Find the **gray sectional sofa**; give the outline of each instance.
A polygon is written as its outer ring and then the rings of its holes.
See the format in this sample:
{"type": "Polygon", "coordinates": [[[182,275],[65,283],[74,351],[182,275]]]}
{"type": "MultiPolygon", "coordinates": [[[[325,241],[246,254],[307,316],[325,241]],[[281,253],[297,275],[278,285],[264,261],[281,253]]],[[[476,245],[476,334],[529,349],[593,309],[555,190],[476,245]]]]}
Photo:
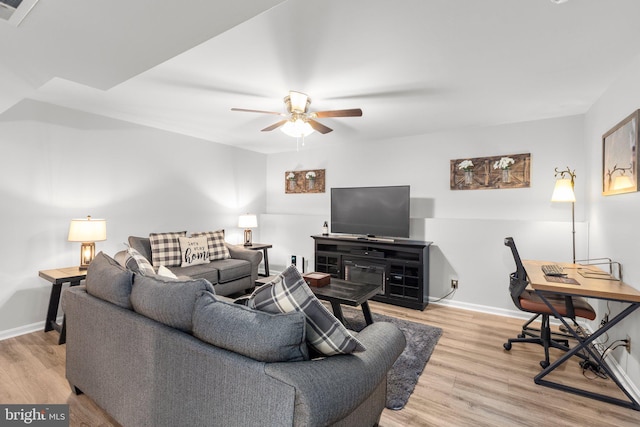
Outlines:
{"type": "MultiPolygon", "coordinates": [[[[171,271],[178,276],[186,276],[196,279],[202,278],[208,280],[214,287],[217,295],[229,295],[247,290],[252,289],[258,277],[258,267],[262,259],[262,252],[249,250],[239,246],[228,244],[225,244],[232,258],[216,260],[209,263],[185,267],[171,267],[171,271]]],[[[150,239],[146,237],[129,236],[128,240],[130,247],[137,251],[152,264],[152,255],[150,239]]]]}
{"type": "Polygon", "coordinates": [[[66,376],[74,392],[86,394],[123,426],[226,426],[371,426],[377,423],[385,405],[386,375],[406,345],[404,335],[392,323],[376,322],[354,335],[367,351],[308,360],[306,356],[304,317],[302,313],[273,314],[261,312],[236,304],[226,298],[213,295],[211,284],[204,279],[178,280],[139,275],[124,268],[101,252],[89,267],[86,285],[65,289],[62,302],[66,317],[66,376]]]}

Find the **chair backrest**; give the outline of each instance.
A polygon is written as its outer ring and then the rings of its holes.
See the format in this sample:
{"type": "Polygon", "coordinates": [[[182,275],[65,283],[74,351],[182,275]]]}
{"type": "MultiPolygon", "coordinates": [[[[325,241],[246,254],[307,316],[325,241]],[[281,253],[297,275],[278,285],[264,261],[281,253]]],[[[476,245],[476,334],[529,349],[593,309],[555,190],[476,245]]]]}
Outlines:
{"type": "Polygon", "coordinates": [[[520,302],[520,296],[527,286],[528,285],[527,274],[520,257],[512,237],[506,237],[504,240],[504,245],[510,247],[516,266],[516,271],[510,274],[510,280],[509,289],[511,297],[515,305],[520,309],[522,309],[520,302]]]}
{"type": "Polygon", "coordinates": [[[516,266],[516,273],[518,277],[526,281],[527,277],[526,271],[523,265],[514,241],[512,237],[506,237],[504,240],[504,245],[510,247],[516,266]]]}

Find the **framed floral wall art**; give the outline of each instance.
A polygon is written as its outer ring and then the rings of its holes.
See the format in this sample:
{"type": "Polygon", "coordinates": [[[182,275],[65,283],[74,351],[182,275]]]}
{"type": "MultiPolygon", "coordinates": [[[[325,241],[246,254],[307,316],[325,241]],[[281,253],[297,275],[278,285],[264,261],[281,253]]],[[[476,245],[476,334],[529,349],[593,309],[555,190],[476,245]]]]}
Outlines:
{"type": "Polygon", "coordinates": [[[524,154],[515,154],[486,157],[468,158],[450,160],[450,190],[456,190],[494,189],[511,188],[525,188],[530,186],[531,153],[524,154]]]}
{"type": "Polygon", "coordinates": [[[315,170],[289,171],[285,171],[285,193],[325,193],[325,169],[317,169],[315,170]]]}
{"type": "Polygon", "coordinates": [[[637,169],[640,110],[636,110],[613,128],[603,135],[603,162],[602,177],[603,181],[602,192],[603,195],[609,195],[626,193],[638,191],[638,174],[637,169]]]}

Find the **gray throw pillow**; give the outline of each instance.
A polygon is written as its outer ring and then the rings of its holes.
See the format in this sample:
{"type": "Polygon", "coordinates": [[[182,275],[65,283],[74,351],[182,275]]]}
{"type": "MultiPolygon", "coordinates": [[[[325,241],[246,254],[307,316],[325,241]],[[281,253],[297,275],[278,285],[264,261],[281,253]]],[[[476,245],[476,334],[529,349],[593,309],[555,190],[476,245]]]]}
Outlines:
{"type": "Polygon", "coordinates": [[[214,292],[212,285],[205,279],[176,280],[159,276],[143,276],[135,273],[131,298],[131,303],[135,311],[143,315],[166,325],[188,332],[192,331],[192,319],[195,303],[198,296],[202,291],[214,292]]]}
{"type": "Polygon", "coordinates": [[[85,282],[88,295],[89,294],[127,309],[131,309],[130,296],[132,289],[132,281],[133,273],[127,270],[118,263],[112,258],[100,251],[89,265],[85,282]]]}
{"type": "Polygon", "coordinates": [[[272,313],[302,312],[306,318],[306,331],[308,344],[321,354],[327,356],[339,354],[348,354],[366,349],[315,296],[306,283],[295,266],[290,266],[272,281],[255,290],[247,302],[248,307],[272,313]]]}
{"type": "Polygon", "coordinates": [[[309,354],[305,339],[305,318],[302,313],[272,314],[253,310],[243,306],[221,300],[208,292],[202,292],[196,303],[193,318],[193,335],[208,343],[263,362],[281,362],[309,360],[309,354]]]}

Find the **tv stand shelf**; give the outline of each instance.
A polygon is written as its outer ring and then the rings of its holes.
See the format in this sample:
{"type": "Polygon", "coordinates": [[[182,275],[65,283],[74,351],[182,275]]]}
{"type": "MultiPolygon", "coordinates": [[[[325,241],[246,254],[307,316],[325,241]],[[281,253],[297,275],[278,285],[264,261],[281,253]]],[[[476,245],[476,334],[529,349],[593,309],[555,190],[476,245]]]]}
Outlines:
{"type": "Polygon", "coordinates": [[[391,240],[359,239],[352,236],[327,235],[312,236],[315,242],[315,271],[327,273],[338,279],[367,283],[382,284],[383,292],[371,299],[378,301],[415,309],[422,310],[428,305],[429,285],[429,247],[433,242],[410,240],[391,240]],[[346,279],[345,274],[351,277],[346,279]]]}

